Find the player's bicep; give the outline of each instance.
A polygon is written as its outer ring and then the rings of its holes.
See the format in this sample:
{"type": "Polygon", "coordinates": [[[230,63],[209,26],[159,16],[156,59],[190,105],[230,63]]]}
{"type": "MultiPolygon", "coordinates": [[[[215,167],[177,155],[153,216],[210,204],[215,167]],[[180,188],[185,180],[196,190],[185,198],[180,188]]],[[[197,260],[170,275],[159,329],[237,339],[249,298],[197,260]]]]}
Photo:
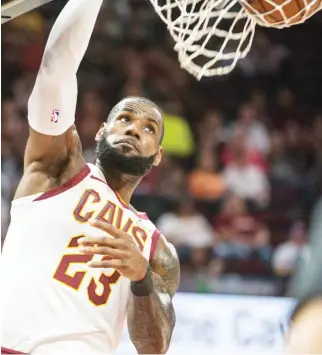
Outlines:
{"type": "Polygon", "coordinates": [[[177,290],[179,286],[180,278],[180,268],[179,259],[176,251],[173,245],[167,241],[165,237],[162,234],[159,239],[154,253],[150,264],[154,273],[158,274],[162,279],[164,286],[171,298],[173,297],[177,290]]]}
{"type": "Polygon", "coordinates": [[[81,144],[75,126],[71,126],[67,131],[60,135],[55,136],[51,136],[40,133],[30,128],[30,134],[27,143],[24,160],[24,165],[25,171],[31,164],[36,163],[45,170],[51,169],[55,169],[57,165],[64,165],[64,162],[67,162],[72,155],[81,155],[81,144]]]}

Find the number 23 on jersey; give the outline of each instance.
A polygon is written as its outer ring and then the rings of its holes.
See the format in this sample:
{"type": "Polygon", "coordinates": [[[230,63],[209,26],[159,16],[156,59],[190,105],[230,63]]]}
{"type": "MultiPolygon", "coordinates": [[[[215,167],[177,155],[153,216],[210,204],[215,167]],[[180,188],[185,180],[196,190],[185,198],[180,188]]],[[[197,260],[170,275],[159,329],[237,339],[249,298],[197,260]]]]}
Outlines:
{"type": "MultiPolygon", "coordinates": [[[[88,300],[96,306],[101,306],[107,303],[112,291],[112,287],[119,281],[121,275],[118,271],[114,270],[109,275],[105,273],[101,273],[98,281],[103,288],[103,292],[98,293],[99,285],[92,276],[87,286],[83,286],[82,283],[85,278],[87,271],[77,271],[72,274],[72,272],[68,272],[69,267],[73,264],[87,264],[95,256],[88,254],[80,254],[78,251],[78,240],[85,235],[78,235],[71,239],[67,247],[72,252],[64,254],[53,276],[54,279],[77,291],[82,287],[87,287],[88,300]]],[[[101,260],[107,260],[110,256],[104,256],[101,260]]]]}

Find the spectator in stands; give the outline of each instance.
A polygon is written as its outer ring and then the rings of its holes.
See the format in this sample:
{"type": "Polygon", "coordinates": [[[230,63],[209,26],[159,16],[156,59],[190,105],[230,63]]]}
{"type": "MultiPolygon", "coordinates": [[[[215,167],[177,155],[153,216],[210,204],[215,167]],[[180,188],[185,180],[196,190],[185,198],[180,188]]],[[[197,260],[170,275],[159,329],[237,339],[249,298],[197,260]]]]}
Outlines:
{"type": "Polygon", "coordinates": [[[208,254],[209,251],[213,245],[215,240],[214,236],[215,236],[211,226],[204,216],[197,211],[192,200],[185,198],[180,201],[175,212],[169,212],[162,215],[157,222],[157,228],[166,235],[168,240],[176,247],[180,258],[182,262],[187,262],[189,261],[201,265],[207,262],[208,254]]]}
{"type": "Polygon", "coordinates": [[[235,150],[232,162],[226,166],[223,172],[223,176],[229,190],[233,193],[242,198],[250,200],[253,203],[258,207],[265,207],[269,201],[269,190],[270,192],[269,182],[265,174],[257,167],[249,163],[247,159],[247,153],[245,148],[240,147],[240,150],[235,150]]]}
{"type": "Polygon", "coordinates": [[[233,138],[230,140],[229,144],[224,146],[222,150],[221,158],[223,166],[225,166],[232,163],[234,159],[234,152],[241,150],[245,151],[246,159],[249,164],[258,168],[263,172],[267,173],[269,167],[265,156],[258,150],[247,147],[247,132],[241,130],[239,131],[235,131],[233,138]]]}
{"type": "Polygon", "coordinates": [[[307,128],[302,128],[300,124],[294,120],[288,120],[284,127],[286,147],[289,156],[293,167],[298,174],[302,175],[302,179],[306,177],[307,173],[310,172],[313,162],[314,151],[312,135],[310,131],[307,134],[307,128]]]}
{"type": "Polygon", "coordinates": [[[289,155],[286,148],[285,142],[285,138],[282,131],[274,130],[271,135],[271,151],[269,156],[270,168],[270,175],[275,181],[280,182],[289,183],[293,184],[298,182],[299,177],[293,166],[289,155]]]}
{"type": "Polygon", "coordinates": [[[235,195],[229,195],[224,201],[221,213],[214,217],[213,222],[214,229],[218,235],[218,241],[215,247],[215,255],[225,259],[246,259],[252,257],[256,257],[264,262],[268,262],[270,259],[271,250],[269,245],[270,241],[270,234],[267,228],[259,222],[252,216],[248,213],[246,204],[244,200],[235,195]]]}
{"type": "MultiPolygon", "coordinates": [[[[152,191],[155,194],[161,196],[171,197],[171,199],[178,200],[186,194],[186,176],[184,170],[168,155],[164,154],[162,161],[158,168],[159,169],[153,169],[151,173],[155,173],[155,183],[152,191]]],[[[149,174],[147,178],[149,179],[149,174]]]]}
{"type": "Polygon", "coordinates": [[[225,130],[223,126],[223,118],[221,112],[217,110],[212,109],[207,111],[200,122],[198,122],[198,138],[199,144],[201,148],[205,147],[215,149],[217,150],[220,143],[224,143],[226,135],[225,130]]]}
{"type": "Polygon", "coordinates": [[[20,177],[22,173],[21,161],[19,160],[19,156],[15,150],[13,145],[11,141],[6,137],[2,137],[1,148],[1,169],[2,167],[1,174],[1,193],[2,197],[6,199],[8,202],[12,199],[14,191],[16,188],[20,177]]]}
{"type": "Polygon", "coordinates": [[[214,200],[220,198],[225,193],[226,187],[224,180],[221,175],[216,168],[216,158],[214,153],[211,148],[204,147],[200,152],[199,161],[197,167],[190,174],[188,178],[188,190],[192,197],[201,200],[214,200]]]}
{"type": "Polygon", "coordinates": [[[294,93],[288,88],[282,88],[277,91],[277,95],[275,104],[273,107],[273,112],[271,112],[272,123],[275,128],[281,129],[287,120],[293,119],[298,120],[299,116],[298,108],[296,106],[296,98],[294,93]]]}
{"type": "Polygon", "coordinates": [[[270,149],[270,143],[269,134],[267,129],[262,122],[260,122],[257,116],[257,112],[255,107],[253,107],[251,103],[244,103],[239,107],[237,121],[233,123],[230,129],[231,133],[230,135],[231,139],[241,132],[246,135],[246,145],[248,150],[254,150],[259,152],[265,156],[269,153],[270,149]]]}
{"type": "Polygon", "coordinates": [[[287,278],[291,276],[296,267],[298,262],[302,259],[308,256],[307,230],[304,221],[295,221],[291,227],[288,240],[282,244],[278,245],[273,255],[272,263],[273,269],[276,275],[283,278],[287,278]]]}
{"type": "MultiPolygon", "coordinates": [[[[15,165],[17,169],[17,173],[20,174],[22,170],[23,157],[25,149],[25,143],[27,140],[29,129],[27,121],[19,110],[14,99],[10,98],[5,100],[2,104],[2,136],[4,152],[2,154],[2,158],[4,166],[6,167],[15,165]]],[[[19,180],[21,176],[17,176],[14,180],[15,181],[19,180]]],[[[4,172],[8,174],[8,170],[4,172]]],[[[9,169],[9,173],[12,171],[9,169]]],[[[13,176],[11,176],[10,179],[11,180],[13,176]]]]}
{"type": "Polygon", "coordinates": [[[256,111],[256,116],[258,117],[259,121],[264,122],[266,125],[269,121],[269,119],[267,109],[267,100],[266,96],[264,92],[260,90],[256,90],[252,92],[249,102],[256,111]]]}

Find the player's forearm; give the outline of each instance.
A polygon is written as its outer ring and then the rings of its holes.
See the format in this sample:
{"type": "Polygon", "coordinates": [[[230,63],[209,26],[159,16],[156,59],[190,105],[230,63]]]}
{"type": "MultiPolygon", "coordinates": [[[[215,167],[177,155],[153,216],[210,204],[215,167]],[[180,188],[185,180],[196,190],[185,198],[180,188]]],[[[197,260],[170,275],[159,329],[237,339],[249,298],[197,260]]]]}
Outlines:
{"type": "Polygon", "coordinates": [[[41,66],[41,70],[45,70],[63,78],[63,75],[76,75],[78,68],[88,46],[103,0],[69,0],[57,19],[50,33],[45,49],[41,66]]]}
{"type": "Polygon", "coordinates": [[[175,314],[171,298],[160,276],[152,272],[151,274],[152,278],[153,288],[152,292],[147,296],[136,296],[132,293],[130,296],[128,314],[128,326],[131,339],[136,349],[139,354],[165,354],[169,346],[172,333],[175,323],[175,314]]]}
{"type": "Polygon", "coordinates": [[[28,103],[28,118],[30,126],[36,131],[45,135],[56,136],[63,134],[74,124],[78,90],[76,73],[87,48],[101,5],[103,0],[69,0],[57,19],[52,29],[47,42],[42,61],[31,96],[28,103]]]}

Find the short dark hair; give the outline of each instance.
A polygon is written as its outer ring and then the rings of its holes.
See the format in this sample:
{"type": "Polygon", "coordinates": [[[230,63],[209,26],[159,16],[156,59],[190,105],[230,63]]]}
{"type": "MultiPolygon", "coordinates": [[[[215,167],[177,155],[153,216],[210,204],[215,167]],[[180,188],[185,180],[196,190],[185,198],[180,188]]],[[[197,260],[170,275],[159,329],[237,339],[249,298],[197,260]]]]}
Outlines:
{"type": "Polygon", "coordinates": [[[144,97],[134,96],[130,96],[123,99],[116,104],[111,110],[107,118],[106,122],[115,117],[115,116],[118,112],[120,104],[127,100],[136,100],[143,103],[147,104],[158,110],[161,115],[162,119],[162,124],[160,141],[159,144],[161,145],[162,142],[164,137],[165,132],[163,118],[163,112],[161,108],[154,102],[144,97]]]}

